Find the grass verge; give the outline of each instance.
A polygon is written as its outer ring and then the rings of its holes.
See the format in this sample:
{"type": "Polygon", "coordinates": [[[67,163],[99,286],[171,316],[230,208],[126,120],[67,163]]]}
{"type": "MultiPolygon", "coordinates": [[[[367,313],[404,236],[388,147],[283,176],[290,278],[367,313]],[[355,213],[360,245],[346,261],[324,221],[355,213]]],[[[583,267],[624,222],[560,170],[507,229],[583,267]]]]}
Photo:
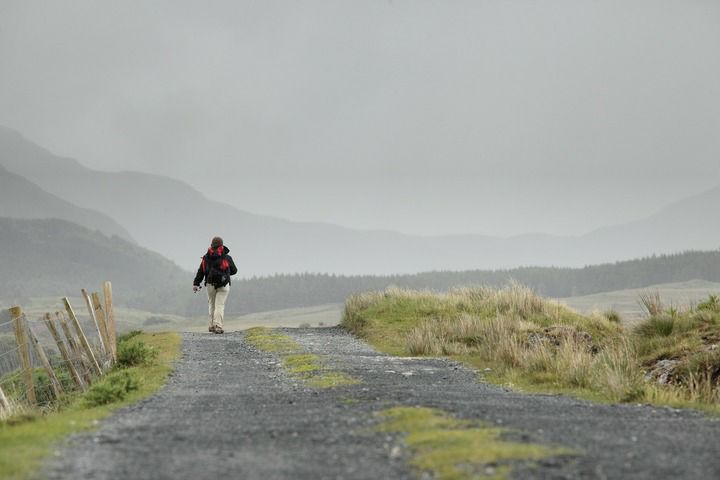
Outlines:
{"type": "Polygon", "coordinates": [[[513,283],[504,289],[476,288],[457,289],[446,293],[392,289],[355,295],[347,300],[342,325],[351,332],[367,340],[380,350],[394,355],[449,356],[477,367],[488,381],[529,391],[569,394],[597,401],[618,402],[643,402],[683,407],[687,406],[720,412],[720,300],[715,297],[684,311],[663,307],[657,297],[650,294],[641,300],[646,303],[647,319],[630,331],[622,327],[615,313],[581,315],[557,303],[542,299],[529,289],[513,283]]]}
{"type": "Polygon", "coordinates": [[[427,473],[439,480],[456,480],[470,478],[505,479],[511,471],[511,462],[516,461],[530,462],[550,457],[575,454],[573,450],[527,443],[513,442],[502,438],[510,431],[506,429],[485,426],[477,422],[454,419],[441,410],[418,407],[396,407],[378,413],[382,421],[377,430],[384,432],[403,434],[405,443],[410,450],[411,456],[410,464],[422,473],[427,473]]]}
{"type": "Polygon", "coordinates": [[[288,336],[264,327],[257,327],[246,330],[245,335],[245,340],[259,350],[278,354],[281,360],[283,368],[292,376],[299,379],[312,388],[324,389],[356,384],[360,381],[343,372],[334,370],[323,364],[319,356],[307,353],[301,345],[293,340],[288,336]]]}
{"type": "MultiPolygon", "coordinates": [[[[46,412],[30,411],[0,423],[0,478],[7,479],[36,478],[38,469],[42,461],[52,450],[55,444],[71,433],[92,429],[99,420],[106,417],[119,408],[133,403],[154,393],[164,384],[171,369],[171,363],[179,355],[181,339],[177,333],[137,334],[124,342],[124,347],[136,355],[139,348],[149,348],[156,356],[149,364],[136,363],[132,366],[116,369],[98,381],[85,393],[66,396],[61,404],[46,412]]],[[[124,349],[121,342],[120,353],[124,349]]]]}

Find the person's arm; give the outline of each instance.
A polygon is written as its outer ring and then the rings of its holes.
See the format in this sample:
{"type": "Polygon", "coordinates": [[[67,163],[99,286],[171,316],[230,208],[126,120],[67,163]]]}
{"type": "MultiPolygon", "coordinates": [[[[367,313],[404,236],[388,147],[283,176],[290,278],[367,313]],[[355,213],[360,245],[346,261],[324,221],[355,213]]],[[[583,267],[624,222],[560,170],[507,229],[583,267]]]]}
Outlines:
{"type": "Polygon", "coordinates": [[[195,288],[200,286],[202,280],[203,280],[204,276],[203,261],[201,261],[201,263],[199,267],[193,282],[193,291],[196,291],[200,288],[195,288]]]}
{"type": "Polygon", "coordinates": [[[228,255],[229,263],[230,276],[237,274],[238,270],[231,256],[228,255]]]}

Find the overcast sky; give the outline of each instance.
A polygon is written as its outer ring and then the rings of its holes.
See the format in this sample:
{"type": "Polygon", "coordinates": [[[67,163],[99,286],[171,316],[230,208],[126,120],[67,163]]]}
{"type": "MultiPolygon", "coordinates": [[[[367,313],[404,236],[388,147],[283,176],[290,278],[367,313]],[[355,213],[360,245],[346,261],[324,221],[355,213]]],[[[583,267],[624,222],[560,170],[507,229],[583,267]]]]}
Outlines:
{"type": "Polygon", "coordinates": [[[537,231],[578,234],[602,226],[641,217],[676,199],[720,184],[720,1],[606,0],[519,0],[135,1],[66,1],[0,0],[0,122],[55,152],[99,169],[148,171],[186,180],[209,196],[251,211],[300,220],[326,221],[359,228],[378,228],[425,234],[472,232],[505,235],[537,231]]]}

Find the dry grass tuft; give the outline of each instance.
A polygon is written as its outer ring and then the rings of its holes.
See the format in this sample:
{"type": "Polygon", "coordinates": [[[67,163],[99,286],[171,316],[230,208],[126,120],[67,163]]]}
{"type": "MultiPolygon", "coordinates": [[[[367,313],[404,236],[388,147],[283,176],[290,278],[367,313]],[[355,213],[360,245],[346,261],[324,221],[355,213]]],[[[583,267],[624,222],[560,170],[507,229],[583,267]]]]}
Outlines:
{"type": "Polygon", "coordinates": [[[479,367],[491,367],[493,381],[523,385],[553,391],[567,391],[612,401],[652,401],[669,404],[717,405],[720,401],[720,299],[715,296],[691,309],[666,308],[657,293],[647,292],[639,298],[649,317],[629,333],[624,330],[615,311],[581,315],[555,302],[544,300],[529,288],[513,283],[502,289],[481,287],[457,289],[444,293],[393,288],[383,291],[356,295],[348,299],[342,325],[365,338],[382,350],[395,354],[457,356],[479,367]],[[673,359],[679,365],[671,375],[669,385],[657,385],[644,378],[646,372],[662,359],[673,359]]]}

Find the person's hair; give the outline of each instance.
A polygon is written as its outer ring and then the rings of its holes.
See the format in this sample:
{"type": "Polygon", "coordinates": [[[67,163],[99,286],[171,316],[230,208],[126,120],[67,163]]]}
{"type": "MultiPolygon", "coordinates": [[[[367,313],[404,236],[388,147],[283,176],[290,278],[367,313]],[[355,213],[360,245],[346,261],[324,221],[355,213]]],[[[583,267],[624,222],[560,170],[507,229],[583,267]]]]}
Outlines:
{"type": "Polygon", "coordinates": [[[211,247],[213,248],[217,248],[223,245],[223,240],[221,237],[217,236],[213,238],[211,242],[211,247]]]}

